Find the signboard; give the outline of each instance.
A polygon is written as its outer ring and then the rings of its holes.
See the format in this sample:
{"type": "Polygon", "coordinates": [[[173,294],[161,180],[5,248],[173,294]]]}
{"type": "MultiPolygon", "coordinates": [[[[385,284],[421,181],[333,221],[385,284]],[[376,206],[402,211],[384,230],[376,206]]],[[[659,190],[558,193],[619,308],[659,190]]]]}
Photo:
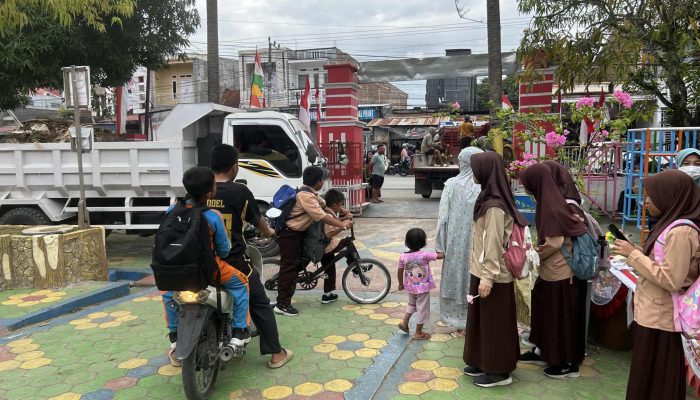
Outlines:
{"type": "Polygon", "coordinates": [[[358,109],[358,119],[362,120],[366,120],[368,121],[373,119],[377,117],[377,108],[375,107],[362,107],[358,109]]]}
{"type": "MultiPolygon", "coordinates": [[[[91,95],[90,72],[90,68],[87,66],[77,66],[75,67],[77,78],[78,106],[89,109],[91,108],[91,95]]],[[[72,67],[63,67],[64,93],[66,108],[74,108],[73,101],[73,84],[72,67]]]]}

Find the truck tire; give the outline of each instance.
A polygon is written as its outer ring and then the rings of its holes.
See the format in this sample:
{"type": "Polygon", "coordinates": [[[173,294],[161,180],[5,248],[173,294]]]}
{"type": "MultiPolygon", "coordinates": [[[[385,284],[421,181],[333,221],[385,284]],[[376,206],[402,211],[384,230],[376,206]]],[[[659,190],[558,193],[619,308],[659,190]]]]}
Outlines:
{"type": "Polygon", "coordinates": [[[432,192],[429,193],[425,194],[427,193],[422,194],[422,197],[425,199],[429,199],[431,196],[432,192]]]}
{"type": "Polygon", "coordinates": [[[0,219],[0,225],[49,225],[52,223],[47,216],[40,210],[35,208],[22,207],[13,209],[5,213],[0,219]]]}

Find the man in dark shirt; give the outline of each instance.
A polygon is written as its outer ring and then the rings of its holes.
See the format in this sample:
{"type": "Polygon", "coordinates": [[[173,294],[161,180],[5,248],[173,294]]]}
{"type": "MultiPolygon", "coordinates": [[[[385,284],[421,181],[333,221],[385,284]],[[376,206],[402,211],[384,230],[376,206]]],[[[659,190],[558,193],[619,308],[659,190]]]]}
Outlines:
{"type": "Polygon", "coordinates": [[[247,186],[233,181],[238,173],[238,152],[234,147],[224,144],[220,144],[213,147],[210,158],[211,167],[215,174],[217,185],[216,196],[208,201],[208,206],[219,211],[222,215],[231,241],[231,248],[229,256],[226,260],[229,264],[248,276],[250,294],[249,307],[250,315],[260,334],[260,350],[262,355],[271,354],[270,368],[279,368],[288,362],[292,356],[292,352],[281,347],[275,318],[270,301],[266,294],[259,274],[252,266],[246,255],[246,244],[243,234],[245,221],[257,227],[264,236],[269,237],[274,236],[274,231],[270,228],[265,219],[261,217],[256,201],[247,186]]]}

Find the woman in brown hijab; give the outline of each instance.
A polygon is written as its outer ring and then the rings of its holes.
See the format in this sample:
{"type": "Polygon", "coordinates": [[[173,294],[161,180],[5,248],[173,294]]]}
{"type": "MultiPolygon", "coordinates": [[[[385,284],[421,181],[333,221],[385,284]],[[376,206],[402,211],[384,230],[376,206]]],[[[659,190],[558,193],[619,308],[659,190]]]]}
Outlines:
{"type": "MultiPolygon", "coordinates": [[[[580,207],[582,204],[582,199],[577,186],[569,170],[564,166],[558,162],[553,160],[547,160],[540,163],[548,167],[563,197],[567,200],[575,201],[580,207]]],[[[583,218],[583,214],[580,208],[572,204],[568,204],[570,210],[583,218]]]]}
{"type": "Polygon", "coordinates": [[[577,279],[561,252],[562,245],[572,252],[572,238],[588,232],[584,222],[570,210],[548,166],[540,162],[527,168],[520,173],[520,179],[525,189],[536,198],[536,225],[538,236],[538,251],[540,258],[539,276],[532,291],[532,307],[531,330],[529,341],[537,346],[534,350],[525,353],[520,357],[521,362],[550,366],[543,371],[548,377],[560,379],[579,376],[579,366],[585,356],[585,294],[581,295],[580,291],[586,289],[586,283],[577,279]]]}
{"type": "Polygon", "coordinates": [[[686,395],[684,368],[684,355],[680,333],[676,332],[673,319],[674,311],[671,294],[688,287],[700,276],[700,239],[697,230],[689,225],[680,225],[672,228],[666,233],[663,260],[656,260],[653,252],[655,243],[663,231],[675,221],[685,219],[692,221],[696,226],[700,226],[700,189],[690,176],[679,170],[668,170],[644,179],[643,186],[646,192],[645,204],[650,215],[658,218],[658,222],[651,231],[643,250],[625,241],[617,241],[610,247],[613,253],[627,257],[628,264],[640,275],[634,298],[634,346],[626,396],[628,400],[684,399],[686,395]]]}
{"type": "Polygon", "coordinates": [[[475,182],[481,185],[481,191],[476,201],[474,212],[474,221],[470,270],[471,276],[469,296],[477,296],[468,306],[465,346],[463,358],[467,366],[464,370],[465,374],[476,377],[474,384],[481,387],[491,387],[512,384],[511,372],[516,368],[519,352],[513,277],[506,266],[503,257],[505,247],[515,223],[525,226],[527,222],[517,210],[514,198],[507,180],[503,159],[495,151],[472,155],[471,162],[475,182]]]}

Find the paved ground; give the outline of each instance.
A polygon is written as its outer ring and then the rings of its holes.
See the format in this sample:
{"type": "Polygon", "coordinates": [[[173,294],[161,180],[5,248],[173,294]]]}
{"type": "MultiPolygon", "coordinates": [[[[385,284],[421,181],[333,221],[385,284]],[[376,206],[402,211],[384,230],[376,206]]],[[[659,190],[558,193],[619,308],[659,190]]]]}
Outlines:
{"type": "MultiPolygon", "coordinates": [[[[278,318],[282,344],[296,352],[295,360],[278,371],[266,368],[267,357],[259,356],[257,338],[249,345],[247,354],[220,373],[214,399],[370,399],[411,399],[623,399],[631,354],[589,347],[581,379],[559,381],[546,378],[539,367],[520,365],[514,373],[517,383],[505,388],[479,389],[461,371],[464,340],[450,334],[454,331],[441,325],[434,311],[430,329],[434,334],[430,341],[418,342],[397,332],[396,326],[404,311],[405,294],[393,292],[379,305],[356,305],[343,297],[336,304],[320,305],[320,292],[297,292],[295,302],[302,312],[301,316],[278,318]]],[[[166,355],[167,342],[162,303],[155,289],[134,289],[131,295],[54,320],[47,324],[24,329],[0,340],[0,399],[183,399],[180,370],[169,366],[166,355]]],[[[394,273],[398,254],[403,251],[403,236],[408,227],[419,226],[427,231],[433,245],[438,199],[425,200],[402,188],[411,178],[390,178],[384,194],[386,203],[374,207],[357,221],[357,244],[363,256],[379,259],[394,273]]],[[[108,253],[112,267],[147,269],[152,239],[115,233],[108,238],[108,253]]],[[[434,274],[439,281],[441,267],[437,264],[434,274]]],[[[21,308],[18,303],[0,306],[21,308]]],[[[29,292],[31,296],[50,295],[29,292]]],[[[437,309],[436,294],[432,305],[437,309]]]]}

